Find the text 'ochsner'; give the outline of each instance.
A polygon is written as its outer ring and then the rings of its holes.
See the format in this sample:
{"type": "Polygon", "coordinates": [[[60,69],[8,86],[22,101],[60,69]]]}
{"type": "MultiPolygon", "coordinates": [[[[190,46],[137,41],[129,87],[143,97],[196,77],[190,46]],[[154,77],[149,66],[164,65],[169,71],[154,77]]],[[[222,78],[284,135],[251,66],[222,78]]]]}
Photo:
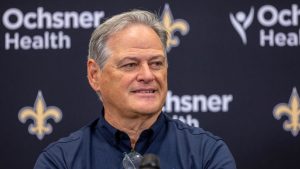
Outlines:
{"type": "Polygon", "coordinates": [[[12,8],[8,9],[3,13],[2,18],[2,22],[6,29],[10,31],[5,33],[5,50],[15,49],[16,50],[26,50],[33,49],[31,50],[52,49],[71,49],[71,38],[69,35],[65,34],[64,30],[71,29],[88,29],[97,27],[100,23],[104,16],[104,11],[84,11],[80,12],[76,11],[56,11],[51,13],[47,11],[42,7],[38,7],[35,11],[25,13],[21,10],[16,8],[12,8]],[[26,31],[24,30],[46,30],[41,33],[33,36],[31,32],[29,36],[21,33],[26,31]]]}
{"type": "Polygon", "coordinates": [[[169,113],[173,113],[172,118],[181,120],[182,121],[192,126],[199,127],[199,122],[197,118],[193,118],[191,114],[198,113],[210,112],[214,113],[227,112],[229,111],[229,106],[233,101],[233,95],[231,94],[224,94],[222,95],[214,94],[207,96],[203,94],[197,95],[196,94],[190,95],[183,95],[181,96],[174,94],[170,89],[167,94],[166,102],[163,111],[169,113]],[[183,114],[181,115],[178,114],[183,114]]]}

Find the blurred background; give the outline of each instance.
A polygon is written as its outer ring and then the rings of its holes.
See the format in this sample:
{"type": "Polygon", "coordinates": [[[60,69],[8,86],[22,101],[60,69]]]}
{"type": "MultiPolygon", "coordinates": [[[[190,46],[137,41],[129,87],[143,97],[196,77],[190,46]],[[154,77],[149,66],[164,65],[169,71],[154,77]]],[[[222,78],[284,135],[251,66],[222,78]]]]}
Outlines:
{"type": "Polygon", "coordinates": [[[11,0],[0,2],[1,25],[0,30],[0,105],[1,111],[0,168],[19,169],[32,168],[40,152],[50,143],[84,126],[99,116],[102,106],[97,96],[89,86],[86,75],[86,63],[89,39],[93,30],[107,18],[113,15],[133,9],[142,9],[151,11],[157,14],[172,36],[168,44],[169,78],[169,90],[164,110],[171,116],[194,126],[203,128],[224,139],[235,157],[238,169],[299,169],[300,141],[300,105],[297,90],[300,90],[299,66],[300,60],[300,3],[296,0],[274,1],[259,0],[227,1],[216,0],[208,1],[179,1],[121,0],[94,0],[86,1],[82,0],[64,1],[11,0]]]}

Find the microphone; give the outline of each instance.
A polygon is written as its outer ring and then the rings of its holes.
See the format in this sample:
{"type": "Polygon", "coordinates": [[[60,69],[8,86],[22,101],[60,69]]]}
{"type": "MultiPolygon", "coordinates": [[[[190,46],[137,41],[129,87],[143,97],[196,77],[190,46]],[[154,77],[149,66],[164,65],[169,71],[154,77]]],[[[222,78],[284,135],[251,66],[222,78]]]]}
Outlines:
{"type": "Polygon", "coordinates": [[[142,160],[140,165],[139,169],[160,169],[159,159],[156,155],[152,154],[146,154],[142,160]]]}

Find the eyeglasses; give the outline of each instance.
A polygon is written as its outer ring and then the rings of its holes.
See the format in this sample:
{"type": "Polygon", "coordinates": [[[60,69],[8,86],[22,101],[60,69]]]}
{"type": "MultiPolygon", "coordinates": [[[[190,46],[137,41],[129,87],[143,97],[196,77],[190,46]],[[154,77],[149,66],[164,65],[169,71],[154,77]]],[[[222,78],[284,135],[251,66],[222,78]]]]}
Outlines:
{"type": "Polygon", "coordinates": [[[140,154],[134,151],[131,151],[128,155],[125,151],[124,153],[124,157],[122,162],[124,169],[138,169],[143,158],[144,157],[140,154]]]}

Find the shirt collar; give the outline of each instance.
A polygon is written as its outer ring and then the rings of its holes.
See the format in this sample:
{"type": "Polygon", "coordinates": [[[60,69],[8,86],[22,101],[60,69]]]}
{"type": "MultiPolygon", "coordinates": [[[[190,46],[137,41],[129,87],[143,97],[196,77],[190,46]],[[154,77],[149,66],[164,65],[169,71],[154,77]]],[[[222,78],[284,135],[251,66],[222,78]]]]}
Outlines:
{"type": "MultiPolygon", "coordinates": [[[[125,133],[115,128],[108,123],[104,118],[104,109],[102,109],[97,126],[97,129],[104,137],[110,144],[117,145],[120,141],[125,140],[129,141],[129,145],[130,145],[130,141],[128,135],[125,133]]],[[[147,129],[142,132],[138,141],[141,140],[148,140],[147,142],[149,142],[150,140],[150,144],[151,144],[151,140],[155,139],[158,134],[161,130],[164,125],[166,125],[166,120],[167,122],[166,116],[165,114],[161,112],[154,124],[148,129],[147,129]]],[[[146,147],[144,146],[139,146],[138,143],[140,142],[137,142],[136,148],[142,147],[146,147]]],[[[144,149],[146,148],[141,148],[144,149]]]]}

